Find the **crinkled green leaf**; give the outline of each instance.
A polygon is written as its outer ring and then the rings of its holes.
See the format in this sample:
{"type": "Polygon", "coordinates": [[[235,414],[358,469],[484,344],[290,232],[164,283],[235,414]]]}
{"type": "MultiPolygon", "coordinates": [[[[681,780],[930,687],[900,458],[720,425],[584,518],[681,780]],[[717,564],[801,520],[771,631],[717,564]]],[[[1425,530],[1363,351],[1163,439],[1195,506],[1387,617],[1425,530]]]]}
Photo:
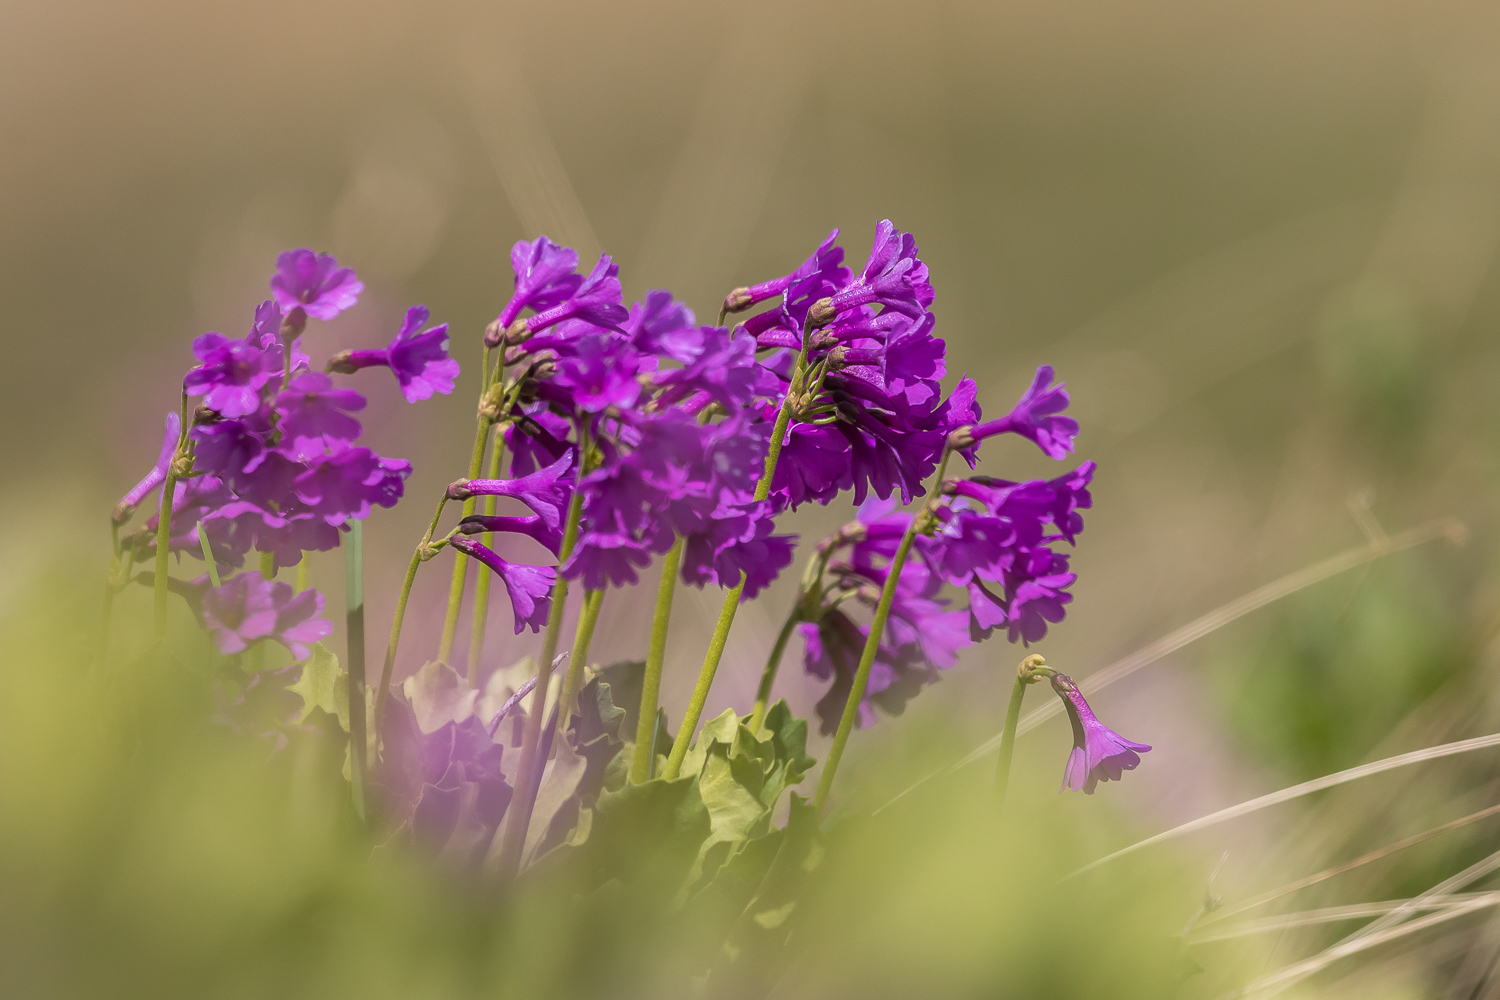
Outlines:
{"type": "Polygon", "coordinates": [[[523,864],[530,863],[537,851],[548,841],[555,820],[561,815],[566,815],[570,805],[569,829],[577,822],[578,806],[575,797],[587,768],[587,761],[576,753],[567,739],[556,739],[554,757],[546,766],[537,793],[523,853],[523,864]]]}
{"type": "Polygon", "coordinates": [[[440,661],[429,661],[402,683],[402,690],[413,709],[420,729],[424,734],[434,732],[449,722],[460,722],[473,714],[478,692],[447,663],[440,661]]]}
{"type": "Polygon", "coordinates": [[[761,793],[762,800],[768,808],[773,808],[784,790],[798,783],[816,763],[816,759],[806,755],[807,725],[806,720],[793,716],[785,700],[779,700],[767,713],[764,725],[769,734],[774,757],[761,793]]]}
{"type": "Polygon", "coordinates": [[[314,710],[321,710],[338,719],[341,728],[347,732],[349,727],[348,706],[348,678],[336,655],[322,643],[314,643],[310,658],[303,666],[301,674],[296,682],[288,686],[288,690],[298,694],[304,703],[296,721],[304,722],[314,710]]]}

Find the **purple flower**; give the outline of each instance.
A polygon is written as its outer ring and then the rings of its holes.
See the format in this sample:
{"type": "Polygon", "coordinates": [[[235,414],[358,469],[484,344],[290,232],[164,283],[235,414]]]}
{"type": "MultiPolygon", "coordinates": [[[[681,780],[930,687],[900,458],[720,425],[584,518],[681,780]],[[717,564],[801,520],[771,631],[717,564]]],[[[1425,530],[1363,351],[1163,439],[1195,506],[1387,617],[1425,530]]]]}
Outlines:
{"type": "Polygon", "coordinates": [[[147,495],[163,483],[174,455],[181,431],[181,420],[177,412],[167,412],[164,437],[156,464],[143,478],[123,496],[112,512],[112,521],[116,526],[124,524],[147,495]]]}
{"type": "Polygon", "coordinates": [[[533,632],[538,632],[546,621],[551,607],[550,592],[555,582],[556,572],[551,568],[509,562],[477,540],[466,535],[457,535],[450,542],[454,548],[482,562],[504,582],[512,604],[516,635],[529,626],[533,632]]]}
{"type": "Polygon", "coordinates": [[[332,624],[318,617],[324,608],[324,599],[318,591],[308,590],[297,593],[288,583],[274,583],[255,574],[241,573],[217,588],[210,588],[202,598],[202,613],[206,625],[213,632],[220,652],[230,654],[241,652],[258,639],[271,638],[285,645],[297,660],[304,659],[310,654],[306,644],[319,641],[332,633],[332,624]]]}
{"type": "Polygon", "coordinates": [[[1032,384],[1023,394],[1013,410],[1005,416],[972,428],[972,437],[976,442],[1003,432],[1015,433],[1030,439],[1052,459],[1061,460],[1074,449],[1073,440],[1079,429],[1077,421],[1070,417],[1058,415],[1069,405],[1070,398],[1062,383],[1051,384],[1055,373],[1050,366],[1044,365],[1038,368],[1032,384]]]}
{"type": "Polygon", "coordinates": [[[194,454],[194,468],[207,471],[235,485],[246,481],[265,461],[268,453],[265,438],[266,428],[257,428],[248,420],[228,419],[211,424],[192,427],[189,435],[196,443],[194,454]]]}
{"type": "Polygon", "coordinates": [[[295,479],[295,495],[330,525],[338,525],[349,519],[361,520],[368,516],[372,504],[390,508],[398,501],[404,490],[404,481],[411,473],[411,464],[399,459],[386,459],[363,447],[349,447],[322,458],[295,479]]]}
{"type": "Polygon", "coordinates": [[[572,466],[573,456],[569,451],[548,466],[521,478],[506,480],[460,480],[450,485],[447,492],[449,500],[465,500],[473,496],[488,495],[507,496],[520,500],[542,517],[550,528],[557,529],[563,524],[563,510],[571,499],[572,487],[562,479],[572,466]]]}
{"type": "Polygon", "coordinates": [[[270,283],[275,299],[286,314],[300,308],[310,317],[328,321],[355,304],[364,287],[351,268],[340,268],[332,255],[315,253],[309,249],[303,248],[280,253],[277,270],[270,283]]]}
{"type": "Polygon", "coordinates": [[[637,569],[650,565],[650,556],[644,547],[628,535],[616,532],[589,531],[582,534],[569,558],[559,568],[565,579],[581,579],[586,590],[600,590],[608,586],[621,587],[638,583],[637,569]]]}
{"type": "Polygon", "coordinates": [[[535,514],[524,517],[474,514],[464,517],[459,524],[459,530],[465,534],[472,535],[486,533],[514,533],[527,535],[549,550],[555,556],[559,553],[563,533],[555,526],[549,526],[541,516],[535,514]]]}
{"type": "Polygon", "coordinates": [[[335,388],[329,375],[319,372],[304,372],[294,376],[287,389],[278,394],[275,402],[282,415],[279,428],[283,436],[281,446],[291,457],[306,460],[324,454],[326,448],[336,448],[359,437],[362,428],[359,421],[347,414],[363,410],[366,405],[365,397],[356,391],[335,388]]]}
{"type": "Polygon", "coordinates": [[[575,319],[602,328],[615,329],[628,319],[629,313],[622,304],[622,291],[618,277],[618,265],[614,264],[608,255],[602,254],[594,269],[571,294],[566,300],[531,317],[526,321],[528,331],[536,333],[565,321],[575,319]]]}
{"type": "Polygon", "coordinates": [[[1054,674],[1051,678],[1052,687],[1063,701],[1073,730],[1074,744],[1065,767],[1063,789],[1081,790],[1091,795],[1099,781],[1120,780],[1124,771],[1135,769],[1141,762],[1140,754],[1152,750],[1151,746],[1130,741],[1099,722],[1073,680],[1065,674],[1054,674]]]}
{"type": "Polygon", "coordinates": [[[260,390],[282,367],[281,351],[276,346],[262,347],[248,339],[232,340],[216,332],[208,332],[193,341],[193,352],[202,364],[188,372],[183,381],[185,393],[192,396],[204,396],[204,405],[226,417],[236,417],[254,413],[260,406],[260,390]]]}
{"type": "Polygon", "coordinates": [[[518,241],[511,250],[511,262],[515,277],[515,291],[497,318],[497,325],[503,329],[513,323],[523,309],[529,308],[539,312],[556,306],[575,294],[583,281],[583,276],[574,273],[578,263],[577,252],[571,248],[559,246],[544,235],[532,241],[518,241]]]}
{"type": "Polygon", "coordinates": [[[756,394],[760,381],[760,374],[755,360],[756,340],[740,330],[732,331],[717,327],[701,327],[701,353],[682,368],[659,371],[654,379],[656,385],[667,390],[657,404],[665,406],[687,398],[692,392],[700,392],[729,411],[749,403],[756,394]]]}
{"type": "Polygon", "coordinates": [[[732,291],[725,300],[724,309],[726,313],[738,312],[774,297],[784,295],[794,286],[811,278],[820,277],[830,287],[839,287],[847,283],[852,274],[843,264],[844,250],[835,243],[840,231],[835,227],[810,257],[791,273],[771,280],[732,291]]]}
{"type": "Polygon", "coordinates": [[[675,299],[669,291],[653,290],[648,292],[644,303],[635,303],[622,327],[623,333],[640,353],[664,356],[683,363],[690,362],[702,352],[703,328],[696,326],[694,313],[683,303],[675,299]]]}
{"type": "Polygon", "coordinates": [[[448,324],[441,324],[425,331],[417,332],[430,316],[425,306],[418,305],[409,309],[396,336],[385,349],[345,351],[329,361],[329,371],[349,373],[372,366],[388,366],[397,378],[404,399],[412,403],[432,397],[433,393],[450,394],[460,370],[458,362],[448,357],[448,324]]]}
{"type": "Polygon", "coordinates": [[[553,383],[571,392],[572,402],[577,408],[590,413],[600,412],[612,406],[623,409],[633,406],[640,396],[642,388],[636,376],[641,369],[641,357],[626,342],[600,335],[591,335],[583,338],[576,344],[576,353],[559,361],[553,383]]]}

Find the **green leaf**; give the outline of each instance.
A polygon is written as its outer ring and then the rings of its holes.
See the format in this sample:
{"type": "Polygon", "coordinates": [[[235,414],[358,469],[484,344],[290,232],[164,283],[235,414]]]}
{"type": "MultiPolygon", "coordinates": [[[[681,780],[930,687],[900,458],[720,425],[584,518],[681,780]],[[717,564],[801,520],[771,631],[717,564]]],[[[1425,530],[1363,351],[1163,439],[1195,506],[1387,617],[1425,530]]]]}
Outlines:
{"type": "Polygon", "coordinates": [[[403,682],[402,689],[416,716],[419,728],[423,734],[434,732],[449,722],[460,722],[472,715],[478,694],[452,667],[441,661],[429,661],[403,682]]]}
{"type": "Polygon", "coordinates": [[[806,755],[807,726],[806,720],[794,717],[784,699],[778,701],[767,713],[764,725],[769,732],[774,761],[769,769],[761,794],[762,800],[768,808],[773,808],[784,790],[798,783],[816,763],[816,759],[806,755]]]}
{"type": "Polygon", "coordinates": [[[296,722],[304,722],[314,710],[321,710],[338,719],[340,727],[347,732],[349,728],[348,707],[348,680],[337,656],[322,643],[314,644],[311,657],[304,665],[298,680],[286,689],[301,696],[303,705],[296,722]]]}
{"type": "Polygon", "coordinates": [[[547,840],[555,820],[571,802],[573,807],[570,830],[579,815],[575,797],[587,768],[587,760],[575,753],[568,740],[558,739],[553,743],[556,749],[552,760],[546,766],[538,790],[526,839],[522,864],[529,864],[538,850],[547,840]]]}

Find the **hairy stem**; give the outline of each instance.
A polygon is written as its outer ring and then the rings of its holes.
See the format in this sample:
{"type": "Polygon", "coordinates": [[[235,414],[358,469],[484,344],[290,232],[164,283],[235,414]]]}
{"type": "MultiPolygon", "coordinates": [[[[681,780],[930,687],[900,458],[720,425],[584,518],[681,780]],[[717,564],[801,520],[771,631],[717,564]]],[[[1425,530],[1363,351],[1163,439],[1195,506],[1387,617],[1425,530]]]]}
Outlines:
{"type": "Polygon", "coordinates": [[[349,523],[350,530],[345,546],[346,635],[348,680],[351,787],[354,808],[360,820],[365,821],[365,782],[368,748],[365,707],[366,703],[364,604],[362,585],[362,521],[354,520],[349,523]]]}
{"type": "MultiPolygon", "coordinates": [[[[437,659],[445,663],[449,661],[456,636],[468,566],[468,557],[455,551],[455,559],[442,635],[437,659]]],[[[491,422],[487,416],[479,416],[475,439],[468,468],[467,479],[479,478],[491,422]]],[[[475,513],[476,497],[471,497],[464,501],[463,516],[475,513]]]]}
{"type": "Polygon", "coordinates": [[[635,745],[629,776],[633,783],[642,783],[649,779],[655,751],[654,729],[656,720],[666,640],[684,541],[679,534],[663,560],[644,674],[635,745]]]}
{"type": "MultiPolygon", "coordinates": [[[[543,725],[543,711],[558,644],[568,587],[568,580],[559,571],[554,585],[535,686],[527,717],[517,778],[517,788],[509,807],[497,858],[493,870],[503,878],[511,878],[517,873],[538,786],[537,757],[543,725]]],[[[566,562],[577,540],[583,500],[582,491],[576,488],[570,501],[564,536],[559,555],[559,566],[566,562]]]]}
{"type": "Polygon", "coordinates": [[[169,470],[162,487],[162,498],[160,506],[155,558],[153,635],[156,640],[163,640],[166,634],[167,584],[168,559],[171,527],[172,507],[177,479],[174,473],[169,470]]]}
{"type": "Polygon", "coordinates": [[[393,619],[374,706],[374,725],[377,733],[381,731],[382,724],[405,614],[410,594],[418,568],[424,560],[424,555],[439,522],[447,500],[445,493],[440,500],[426,533],[414,552],[403,581],[393,619]]]}
{"type": "MultiPolygon", "coordinates": [[[[745,582],[743,572],[740,582],[726,593],[718,621],[695,687],[674,742],[664,775],[669,780],[677,778],[701,716],[744,590],[745,582]]],[[[767,499],[778,460],[800,391],[800,383],[806,369],[807,337],[804,333],[802,347],[794,367],[787,394],[779,411],[772,433],[762,475],[755,490],[754,499],[759,502],[767,499]]]]}
{"type": "Polygon", "coordinates": [[[814,807],[821,811],[825,803],[840,761],[856,721],[876,654],[887,623],[899,580],[919,524],[922,519],[920,514],[912,519],[889,566],[886,579],[861,656],[851,689],[814,798],[814,807]]]}
{"type": "Polygon", "coordinates": [[[748,726],[751,732],[758,735],[763,724],[768,709],[775,678],[787,644],[796,625],[802,621],[801,604],[800,600],[789,614],[778,635],[763,672],[752,713],[748,726]]]}
{"type": "Polygon", "coordinates": [[[1003,806],[1007,791],[1017,726],[1026,688],[1030,682],[1023,666],[1023,671],[1018,671],[1011,695],[1005,721],[995,777],[994,794],[997,808],[1003,806]]]}
{"type": "MultiPolygon", "coordinates": [[[[492,573],[480,572],[477,577],[472,611],[471,636],[467,657],[466,679],[470,687],[477,687],[487,625],[488,603],[492,580],[492,573]]],[[[498,479],[504,453],[504,427],[497,425],[484,476],[488,479],[498,479]]],[[[483,511],[484,515],[495,515],[497,507],[497,496],[488,495],[484,498],[483,511]]],[[[493,547],[493,532],[484,532],[481,537],[482,543],[488,547],[493,547]]]]}

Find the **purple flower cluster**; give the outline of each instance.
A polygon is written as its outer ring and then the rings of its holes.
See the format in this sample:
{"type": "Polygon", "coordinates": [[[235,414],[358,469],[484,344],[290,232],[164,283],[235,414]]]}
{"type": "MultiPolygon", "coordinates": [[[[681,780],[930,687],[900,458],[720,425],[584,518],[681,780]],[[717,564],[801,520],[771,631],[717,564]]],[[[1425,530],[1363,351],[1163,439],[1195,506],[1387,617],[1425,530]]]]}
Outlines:
{"type": "MultiPolygon", "coordinates": [[[[339,267],[332,256],[301,248],[281,254],[271,282],[273,297],[257,307],[250,331],[238,340],[213,331],[195,339],[192,350],[199,363],[183,377],[184,397],[202,397],[185,438],[177,415],[170,415],[158,463],[116,507],[117,525],[163,481],[174,461],[181,465],[172,499],[170,549],[202,558],[203,532],[217,566],[239,569],[252,549],[268,555],[276,568],[297,564],[305,552],[336,548],[346,523],[367,517],[373,506],[392,507],[401,497],[412,466],[404,460],[384,457],[359,443],[364,395],[336,385],[329,374],[311,370],[300,339],[309,316],[327,321],[355,304],[363,287],[351,269],[339,267]]],[[[307,644],[320,638],[322,596],[243,574],[204,596],[201,609],[223,652],[234,653],[261,638],[276,638],[302,658],[307,644]]],[[[428,317],[425,307],[412,308],[386,351],[345,351],[330,362],[330,370],[344,373],[380,363],[393,369],[406,399],[413,401],[451,390],[459,366],[446,356],[446,326],[417,333],[428,317]]],[[[127,541],[137,562],[155,555],[158,513],[127,541]]]]}

